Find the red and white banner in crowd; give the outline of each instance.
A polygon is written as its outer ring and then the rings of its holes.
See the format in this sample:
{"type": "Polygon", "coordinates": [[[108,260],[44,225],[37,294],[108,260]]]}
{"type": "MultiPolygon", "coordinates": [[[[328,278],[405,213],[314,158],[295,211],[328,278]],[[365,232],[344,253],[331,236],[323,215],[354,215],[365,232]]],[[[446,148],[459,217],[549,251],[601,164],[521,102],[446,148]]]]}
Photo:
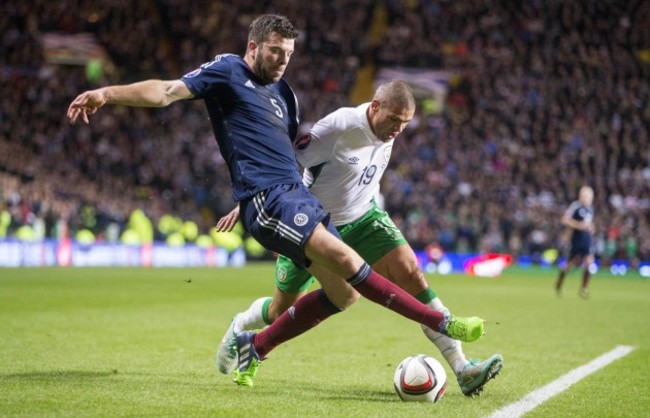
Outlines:
{"type": "Polygon", "coordinates": [[[511,255],[507,254],[499,254],[492,253],[480,255],[469,259],[464,263],[464,270],[468,275],[484,277],[497,277],[502,273],[504,269],[511,265],[513,259],[511,255]]]}

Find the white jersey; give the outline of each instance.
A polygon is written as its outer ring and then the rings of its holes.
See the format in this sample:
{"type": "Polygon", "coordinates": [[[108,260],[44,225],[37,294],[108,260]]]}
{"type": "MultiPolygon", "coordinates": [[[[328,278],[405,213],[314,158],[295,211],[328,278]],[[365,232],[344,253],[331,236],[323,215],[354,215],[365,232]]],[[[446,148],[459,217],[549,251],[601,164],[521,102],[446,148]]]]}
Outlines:
{"type": "Polygon", "coordinates": [[[392,150],[393,140],[385,142],[378,139],[371,130],[367,117],[367,109],[371,103],[366,103],[354,108],[341,108],[328,115],[316,123],[308,134],[296,141],[296,151],[298,160],[304,168],[303,181],[331,215],[331,221],[337,227],[356,220],[365,215],[372,206],[372,200],[378,193],[380,180],[388,164],[392,150]]]}

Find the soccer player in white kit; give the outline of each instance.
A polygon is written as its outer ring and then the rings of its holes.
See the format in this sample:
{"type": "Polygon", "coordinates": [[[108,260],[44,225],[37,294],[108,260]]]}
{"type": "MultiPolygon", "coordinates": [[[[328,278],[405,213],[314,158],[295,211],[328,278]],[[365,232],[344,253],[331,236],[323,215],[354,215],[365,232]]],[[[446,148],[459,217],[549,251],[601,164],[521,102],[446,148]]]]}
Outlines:
{"type": "MultiPolygon", "coordinates": [[[[412,119],[415,112],[415,100],[409,86],[401,81],[392,81],[381,85],[377,90],[372,101],[356,107],[340,108],[317,122],[310,131],[294,143],[298,160],[304,168],[303,181],[330,214],[332,222],[345,242],[353,248],[378,272],[433,309],[449,314],[448,310],[428,284],[418,265],[414,252],[388,214],[379,207],[375,200],[379,192],[380,180],[389,162],[394,140],[412,119]]],[[[234,334],[242,331],[258,329],[270,324],[307,292],[315,279],[307,270],[298,268],[287,257],[279,256],[276,265],[276,290],[273,298],[267,297],[258,299],[245,311],[236,315],[229,327],[217,351],[217,364],[220,371],[230,373],[237,366],[236,351],[232,344],[234,334]]],[[[460,342],[422,325],[424,333],[438,348],[454,372],[463,393],[468,396],[478,394],[486,383],[499,372],[503,365],[502,355],[496,354],[484,361],[465,359],[460,342]]],[[[218,222],[217,230],[231,230],[240,215],[237,208],[218,222]]]]}

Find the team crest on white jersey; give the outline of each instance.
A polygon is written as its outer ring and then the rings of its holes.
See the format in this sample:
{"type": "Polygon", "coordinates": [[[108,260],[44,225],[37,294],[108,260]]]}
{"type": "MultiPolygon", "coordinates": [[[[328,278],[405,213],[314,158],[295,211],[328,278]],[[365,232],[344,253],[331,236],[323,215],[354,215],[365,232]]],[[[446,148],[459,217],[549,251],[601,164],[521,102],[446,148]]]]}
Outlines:
{"type": "Polygon", "coordinates": [[[384,150],[384,157],[387,164],[389,162],[392,151],[392,145],[388,145],[384,150]]]}
{"type": "Polygon", "coordinates": [[[296,225],[299,226],[303,226],[309,221],[309,217],[305,214],[303,213],[299,213],[295,215],[293,220],[296,225]]]}
{"type": "Polygon", "coordinates": [[[361,160],[357,157],[352,157],[348,158],[349,163],[354,165],[359,164],[357,163],[361,160]]]}

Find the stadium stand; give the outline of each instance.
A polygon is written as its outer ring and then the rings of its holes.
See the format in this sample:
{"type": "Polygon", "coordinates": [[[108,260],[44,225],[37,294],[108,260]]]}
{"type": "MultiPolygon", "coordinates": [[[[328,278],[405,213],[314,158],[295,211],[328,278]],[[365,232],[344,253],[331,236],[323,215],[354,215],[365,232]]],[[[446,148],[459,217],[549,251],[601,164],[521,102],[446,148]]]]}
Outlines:
{"type": "MultiPolygon", "coordinates": [[[[175,78],[222,52],[238,52],[252,17],[264,12],[287,14],[303,32],[286,76],[296,91],[303,111],[303,130],[331,110],[361,100],[359,92],[371,91],[369,75],[384,67],[434,69],[450,73],[444,108],[436,110],[422,104],[413,123],[397,140],[383,186],[385,205],[416,249],[435,243],[450,252],[501,252],[538,257],[548,248],[559,248],[562,234],[559,217],[584,182],[595,188],[597,257],[605,264],[613,259],[650,260],[650,25],[650,3],[641,0],[584,3],[562,0],[509,3],[489,2],[334,0],[327,2],[241,0],[236,3],[173,0],[24,2],[10,1],[0,7],[0,87],[3,92],[0,102],[0,232],[13,238],[27,224],[37,238],[75,236],[78,231],[90,231],[97,240],[116,240],[127,227],[130,214],[141,208],[156,226],[165,214],[197,224],[196,236],[205,236],[218,218],[233,207],[228,172],[215,144],[202,103],[187,102],[156,110],[113,107],[94,115],[91,126],[70,126],[65,117],[66,106],[79,91],[111,82],[129,82],[147,78],[175,78]],[[56,49],[56,41],[71,39],[85,33],[83,50],[56,49]],[[87,66],[83,56],[101,57],[87,66]]],[[[167,235],[156,228],[155,239],[164,241],[167,235]]]]}

